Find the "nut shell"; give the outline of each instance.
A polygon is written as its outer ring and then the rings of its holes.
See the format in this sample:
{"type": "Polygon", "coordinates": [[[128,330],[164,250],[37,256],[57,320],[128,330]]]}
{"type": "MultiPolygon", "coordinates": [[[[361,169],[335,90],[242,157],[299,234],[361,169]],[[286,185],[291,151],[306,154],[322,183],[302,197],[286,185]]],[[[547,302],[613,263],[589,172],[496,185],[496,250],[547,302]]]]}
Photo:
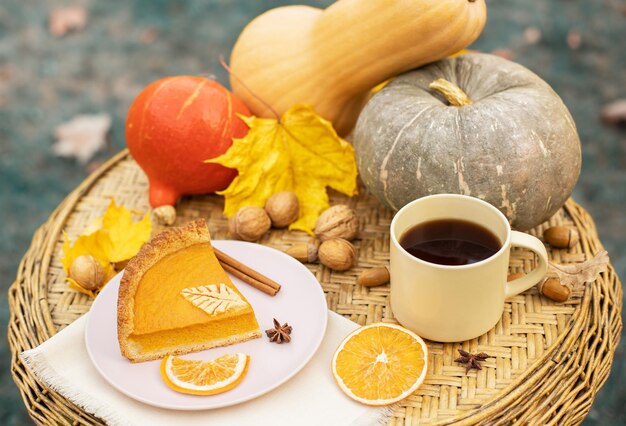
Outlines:
{"type": "Polygon", "coordinates": [[[293,246],[286,250],[286,253],[303,263],[314,263],[318,261],[318,256],[319,242],[315,241],[304,244],[297,244],[293,246]]]}
{"type": "Polygon", "coordinates": [[[355,264],[356,258],[356,251],[353,245],[347,240],[340,238],[334,238],[322,242],[319,248],[318,253],[320,262],[329,268],[338,271],[344,271],[350,269],[355,264]]]}
{"type": "Polygon", "coordinates": [[[229,230],[232,235],[237,238],[246,241],[257,241],[271,228],[271,222],[269,217],[263,208],[252,206],[242,208],[234,215],[229,220],[229,230]]]}
{"type": "Polygon", "coordinates": [[[383,266],[384,267],[378,267],[372,268],[365,270],[361,273],[357,279],[357,284],[363,286],[370,287],[382,285],[388,283],[390,280],[390,276],[389,271],[387,267],[383,266]]]}
{"type": "Polygon", "coordinates": [[[577,230],[573,228],[564,226],[555,226],[551,227],[544,231],[543,236],[544,240],[549,243],[552,247],[559,248],[571,248],[577,244],[579,240],[579,234],[577,230]]]}
{"type": "Polygon", "coordinates": [[[354,210],[347,206],[339,204],[331,207],[324,211],[319,217],[316,223],[315,230],[315,234],[322,242],[333,238],[342,238],[349,241],[355,238],[359,226],[358,219],[354,210]]]}
{"type": "Polygon", "coordinates": [[[509,282],[514,280],[520,278],[524,277],[526,275],[522,272],[515,272],[517,273],[509,274],[507,277],[507,281],[509,282]]]}
{"type": "Polygon", "coordinates": [[[82,287],[88,290],[94,291],[102,287],[105,279],[105,271],[99,261],[92,256],[88,255],[80,255],[72,263],[69,270],[69,277],[82,287]]]}
{"type": "Polygon", "coordinates": [[[159,224],[167,226],[173,225],[176,219],[177,214],[174,206],[168,205],[164,205],[158,207],[153,210],[153,216],[156,222],[159,224]]]}
{"type": "Polygon", "coordinates": [[[542,294],[547,297],[557,302],[564,302],[568,300],[570,296],[571,292],[570,288],[566,286],[561,284],[560,280],[556,278],[548,278],[540,285],[539,289],[542,294]]]}
{"type": "Polygon", "coordinates": [[[292,192],[285,191],[273,194],[267,201],[265,206],[265,210],[269,217],[273,226],[277,228],[282,228],[287,226],[296,221],[299,216],[299,203],[296,195],[292,192]]]}

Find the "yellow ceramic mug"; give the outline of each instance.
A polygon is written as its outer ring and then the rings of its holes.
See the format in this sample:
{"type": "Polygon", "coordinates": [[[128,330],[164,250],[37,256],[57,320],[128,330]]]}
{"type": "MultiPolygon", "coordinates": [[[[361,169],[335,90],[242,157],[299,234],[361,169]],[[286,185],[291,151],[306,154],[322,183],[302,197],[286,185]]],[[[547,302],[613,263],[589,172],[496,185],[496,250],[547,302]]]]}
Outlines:
{"type": "Polygon", "coordinates": [[[441,194],[421,198],[409,203],[397,212],[391,223],[390,269],[391,279],[391,308],[398,321],[404,326],[427,339],[444,342],[463,341],[477,337],[489,331],[501,318],[505,298],[519,294],[539,282],[546,275],[548,259],[546,249],[540,240],[530,235],[512,230],[505,216],[490,204],[474,197],[450,194],[441,194]],[[399,243],[401,237],[407,230],[420,223],[440,219],[458,219],[476,223],[488,229],[500,240],[501,248],[492,256],[476,263],[459,266],[449,266],[431,263],[412,256],[399,243]],[[511,247],[522,247],[533,251],[539,258],[538,266],[526,276],[507,283],[508,267],[511,247]]]}

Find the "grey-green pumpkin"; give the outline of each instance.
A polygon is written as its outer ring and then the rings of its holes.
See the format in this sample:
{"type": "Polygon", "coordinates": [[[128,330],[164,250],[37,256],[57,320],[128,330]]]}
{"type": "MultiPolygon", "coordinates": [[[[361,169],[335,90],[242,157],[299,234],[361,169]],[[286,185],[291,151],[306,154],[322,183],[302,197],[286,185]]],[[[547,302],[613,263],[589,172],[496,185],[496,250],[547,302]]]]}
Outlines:
{"type": "Polygon", "coordinates": [[[573,119],[560,98],[547,83],[523,66],[492,55],[472,53],[440,61],[399,76],[374,96],[361,113],[354,132],[354,144],[360,176],[367,187],[381,202],[396,210],[414,199],[436,193],[457,193],[481,198],[500,209],[507,217],[514,228],[522,230],[531,228],[550,218],[565,202],[571,194],[580,173],[581,151],[579,139],[573,119]]]}

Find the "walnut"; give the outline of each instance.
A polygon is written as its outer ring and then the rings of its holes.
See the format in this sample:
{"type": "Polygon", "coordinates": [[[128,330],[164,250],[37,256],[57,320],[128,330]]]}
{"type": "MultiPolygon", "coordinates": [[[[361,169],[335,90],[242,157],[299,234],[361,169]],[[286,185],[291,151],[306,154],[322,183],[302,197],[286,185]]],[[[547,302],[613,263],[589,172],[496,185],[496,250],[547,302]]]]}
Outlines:
{"type": "Polygon", "coordinates": [[[329,208],[322,213],[317,220],[314,232],[317,237],[322,241],[334,238],[342,238],[349,241],[355,238],[358,230],[358,219],[354,210],[345,205],[336,205],[329,208]]]}
{"type": "Polygon", "coordinates": [[[77,284],[86,289],[92,291],[99,289],[103,286],[105,278],[105,272],[103,267],[97,259],[90,255],[80,255],[72,263],[69,270],[69,278],[73,279],[77,284]]]}
{"type": "Polygon", "coordinates": [[[153,210],[153,216],[156,222],[159,224],[167,226],[173,225],[176,219],[176,211],[174,206],[168,205],[164,205],[158,207],[153,210]]]}
{"type": "Polygon", "coordinates": [[[266,201],[265,210],[271,220],[273,226],[277,228],[282,228],[287,226],[296,221],[299,216],[299,203],[296,195],[292,192],[283,191],[274,194],[266,201]]]}
{"type": "Polygon", "coordinates": [[[229,231],[236,238],[247,241],[257,241],[271,228],[271,222],[269,217],[263,208],[257,207],[249,206],[239,209],[235,215],[230,218],[229,223],[229,231]]]}
{"type": "Polygon", "coordinates": [[[350,269],[355,264],[356,258],[356,251],[353,245],[347,240],[340,238],[332,238],[321,243],[318,253],[320,262],[329,268],[338,271],[344,271],[350,269]]]}

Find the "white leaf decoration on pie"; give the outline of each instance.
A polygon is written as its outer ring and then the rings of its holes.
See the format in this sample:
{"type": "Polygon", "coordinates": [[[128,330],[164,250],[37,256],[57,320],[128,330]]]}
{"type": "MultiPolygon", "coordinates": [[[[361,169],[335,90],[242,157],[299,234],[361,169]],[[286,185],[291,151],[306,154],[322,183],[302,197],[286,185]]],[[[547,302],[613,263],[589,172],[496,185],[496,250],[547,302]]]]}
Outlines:
{"type": "Polygon", "coordinates": [[[225,312],[234,312],[245,309],[248,305],[247,302],[242,299],[239,294],[223,283],[182,289],[181,291],[182,296],[187,300],[210,315],[214,315],[225,312]]]}

